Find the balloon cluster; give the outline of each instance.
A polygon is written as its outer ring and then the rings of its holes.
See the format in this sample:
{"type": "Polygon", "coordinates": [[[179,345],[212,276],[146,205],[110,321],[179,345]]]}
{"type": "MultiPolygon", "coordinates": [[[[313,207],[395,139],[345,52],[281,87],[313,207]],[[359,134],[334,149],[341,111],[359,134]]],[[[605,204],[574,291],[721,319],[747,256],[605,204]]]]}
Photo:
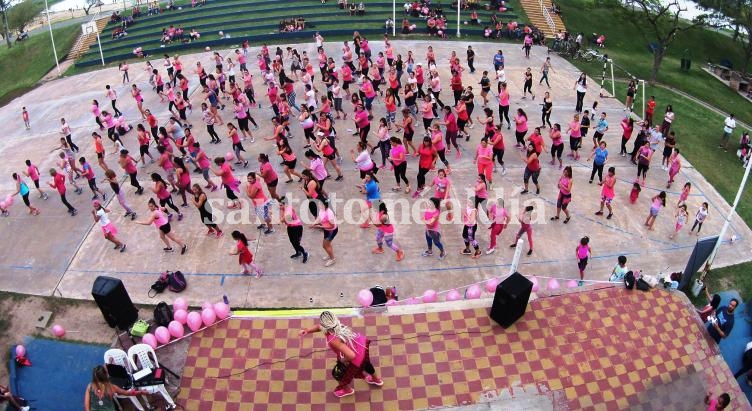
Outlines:
{"type": "Polygon", "coordinates": [[[228,318],[231,314],[229,305],[223,302],[213,304],[209,302],[203,302],[201,311],[188,311],[188,304],[184,298],[178,296],[173,303],[173,320],[166,326],[160,326],[152,333],[145,334],[142,338],[142,342],[151,346],[152,348],[169,343],[173,339],[177,339],[182,338],[185,334],[186,325],[191,332],[195,332],[216,322],[228,318]]]}
{"type": "Polygon", "coordinates": [[[11,206],[13,203],[13,196],[9,194],[8,194],[5,199],[0,201],[0,208],[4,210],[11,206]]]}
{"type": "MultiPolygon", "coordinates": [[[[399,301],[391,300],[387,301],[386,306],[398,305],[406,305],[424,303],[433,303],[438,302],[440,294],[444,294],[444,301],[452,301],[478,299],[482,296],[484,287],[487,293],[494,294],[500,282],[500,278],[491,278],[481,283],[473,284],[464,289],[464,293],[456,289],[452,289],[438,292],[432,289],[427,290],[420,296],[399,301]]],[[[564,285],[560,284],[559,280],[555,278],[549,278],[545,283],[544,289],[550,291],[556,290],[564,287],[569,288],[578,288],[579,282],[574,279],[567,280],[564,285]]],[[[368,307],[372,305],[374,298],[373,293],[368,289],[361,289],[356,295],[356,302],[362,307],[368,307]]],[[[542,288],[540,280],[537,277],[533,276],[528,279],[532,282],[532,292],[539,292],[542,288]]]]}

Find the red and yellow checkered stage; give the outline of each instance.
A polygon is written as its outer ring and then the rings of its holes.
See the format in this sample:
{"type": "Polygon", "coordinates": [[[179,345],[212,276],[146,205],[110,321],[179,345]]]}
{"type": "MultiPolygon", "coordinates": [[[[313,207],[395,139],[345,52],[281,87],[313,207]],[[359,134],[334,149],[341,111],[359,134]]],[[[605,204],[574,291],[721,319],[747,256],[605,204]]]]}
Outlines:
{"type": "Polygon", "coordinates": [[[298,337],[300,328],[312,325],[318,319],[231,319],[192,337],[177,401],[188,410],[316,410],[333,409],[410,410],[478,403],[491,400],[512,408],[574,410],[586,409],[603,410],[703,410],[702,401],[707,391],[731,393],[733,411],[751,408],[713,342],[704,332],[701,322],[683,295],[657,290],[648,293],[628,291],[619,286],[540,298],[531,302],[524,317],[505,330],[489,319],[487,308],[404,315],[373,314],[363,317],[341,318],[343,322],[372,338],[371,359],[386,383],[380,388],[355,380],[356,395],[337,400],[331,393],[336,384],[329,373],[335,361],[321,334],[298,337]]]}

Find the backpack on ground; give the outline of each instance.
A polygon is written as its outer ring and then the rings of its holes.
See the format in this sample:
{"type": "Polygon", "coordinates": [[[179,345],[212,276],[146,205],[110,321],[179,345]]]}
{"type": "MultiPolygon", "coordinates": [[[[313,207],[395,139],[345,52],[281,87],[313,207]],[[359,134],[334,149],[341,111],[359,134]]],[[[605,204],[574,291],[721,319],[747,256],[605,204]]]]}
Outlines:
{"type": "Polygon", "coordinates": [[[187,282],[183,273],[179,271],[172,272],[168,271],[164,271],[160,276],[155,283],[152,284],[148,293],[149,297],[153,297],[167,289],[174,292],[182,292],[187,286],[187,282]]]}
{"type": "Polygon", "coordinates": [[[184,275],[181,271],[169,272],[169,271],[165,273],[167,277],[168,287],[169,290],[175,292],[181,292],[186,289],[187,285],[186,279],[184,275]]]}
{"type": "Polygon", "coordinates": [[[154,310],[154,320],[158,326],[167,326],[173,319],[173,311],[172,307],[163,301],[158,303],[154,310]]]}
{"type": "Polygon", "coordinates": [[[625,275],[623,280],[626,288],[631,291],[635,286],[635,277],[633,272],[632,271],[628,271],[625,275]]]}
{"type": "Polygon", "coordinates": [[[636,283],[636,288],[641,291],[649,291],[651,287],[649,283],[644,279],[643,278],[639,278],[636,283]]]}

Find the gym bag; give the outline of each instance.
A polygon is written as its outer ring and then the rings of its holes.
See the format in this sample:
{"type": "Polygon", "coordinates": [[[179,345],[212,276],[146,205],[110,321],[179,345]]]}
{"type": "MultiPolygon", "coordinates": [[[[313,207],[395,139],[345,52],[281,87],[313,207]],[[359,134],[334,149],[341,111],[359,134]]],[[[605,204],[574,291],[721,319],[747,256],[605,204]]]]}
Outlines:
{"type": "Polygon", "coordinates": [[[162,301],[158,303],[154,310],[154,319],[156,324],[160,326],[167,326],[173,319],[173,310],[171,306],[162,301]]]}

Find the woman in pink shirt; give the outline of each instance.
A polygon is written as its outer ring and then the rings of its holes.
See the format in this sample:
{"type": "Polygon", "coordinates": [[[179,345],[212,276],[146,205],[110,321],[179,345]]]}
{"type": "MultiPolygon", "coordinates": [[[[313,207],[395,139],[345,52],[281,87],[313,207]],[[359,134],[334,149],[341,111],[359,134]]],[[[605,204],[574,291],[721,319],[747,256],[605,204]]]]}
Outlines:
{"type": "Polygon", "coordinates": [[[515,134],[517,143],[516,146],[518,148],[523,148],[525,144],[525,136],[528,130],[527,120],[527,116],[523,109],[519,108],[515,117],[515,128],[516,126],[515,134]]]}
{"type": "Polygon", "coordinates": [[[430,96],[424,95],[422,103],[420,109],[425,132],[425,135],[429,135],[430,131],[431,124],[434,118],[434,104],[431,100],[430,96]]]}
{"type": "Polygon", "coordinates": [[[492,184],[493,168],[493,148],[489,143],[487,138],[483,138],[477,148],[474,160],[477,166],[478,174],[483,175],[488,184],[492,184]]]}
{"type": "Polygon", "coordinates": [[[374,148],[367,142],[367,137],[370,132],[370,125],[369,114],[367,110],[365,110],[363,106],[357,105],[355,108],[354,120],[356,124],[358,130],[360,141],[371,149],[374,148]]]}
{"type": "Polygon", "coordinates": [[[301,244],[303,233],[303,225],[293,206],[289,205],[286,197],[279,198],[279,213],[282,221],[286,226],[288,238],[296,253],[290,256],[291,259],[296,259],[302,256],[302,263],[307,263],[309,255],[308,253],[301,244]]]}
{"type": "Polygon", "coordinates": [[[444,113],[443,123],[442,121],[440,124],[444,125],[446,130],[446,142],[448,149],[447,153],[451,153],[451,147],[454,146],[456,153],[456,158],[461,158],[461,152],[458,146],[457,141],[457,137],[459,132],[459,128],[457,122],[456,116],[452,112],[450,106],[444,106],[442,109],[444,113]]]}
{"type": "Polygon", "coordinates": [[[508,129],[512,128],[511,127],[511,122],[509,118],[509,111],[510,101],[509,103],[510,96],[508,91],[506,82],[500,82],[498,85],[498,101],[499,109],[500,123],[502,126],[505,119],[508,125],[508,129]]]}
{"type": "Polygon", "coordinates": [[[609,212],[606,218],[611,219],[613,215],[613,212],[611,204],[615,196],[614,186],[616,182],[615,171],[615,167],[610,167],[607,172],[607,174],[603,181],[601,197],[600,209],[594,214],[598,216],[603,216],[603,210],[605,204],[609,212]]]}
{"type": "Polygon", "coordinates": [[[157,206],[156,202],[153,198],[148,200],[148,207],[150,211],[150,219],[143,221],[137,221],[138,224],[147,225],[154,224],[158,231],[160,239],[164,242],[166,246],[163,250],[166,252],[172,252],[173,250],[169,240],[171,240],[181,247],[181,254],[185,254],[187,250],[187,245],[172,232],[169,218],[164,213],[164,208],[157,206]]]}
{"type": "Polygon", "coordinates": [[[213,173],[221,178],[221,182],[225,189],[227,198],[231,202],[228,206],[229,209],[239,209],[242,207],[242,203],[238,201],[238,196],[234,193],[239,192],[240,181],[234,177],[230,164],[226,161],[224,157],[216,157],[214,160],[215,165],[217,165],[220,169],[211,169],[213,173]]]}
{"type": "Polygon", "coordinates": [[[552,158],[549,164],[554,165],[558,157],[559,169],[563,167],[562,159],[561,159],[564,149],[564,143],[561,132],[561,126],[556,122],[550,130],[549,135],[551,142],[551,152],[552,158]]]}
{"type": "Polygon", "coordinates": [[[578,151],[581,145],[582,136],[581,132],[580,123],[580,118],[579,114],[575,114],[573,118],[572,122],[569,123],[569,127],[567,131],[570,137],[570,148],[571,152],[569,157],[579,160],[579,156],[578,151]]]}
{"type": "Polygon", "coordinates": [[[440,128],[440,124],[434,124],[433,129],[431,135],[431,141],[436,152],[439,158],[445,166],[451,174],[451,168],[445,154],[446,152],[446,147],[444,141],[443,135],[440,128]]]}
{"type": "Polygon", "coordinates": [[[401,191],[401,180],[406,184],[405,193],[409,193],[411,190],[409,182],[406,176],[407,166],[407,156],[405,147],[399,138],[394,136],[390,138],[391,147],[390,150],[389,159],[392,165],[393,165],[395,178],[397,185],[391,189],[396,192],[401,191]]]}
{"type": "Polygon", "coordinates": [[[570,220],[570,214],[568,210],[568,206],[571,201],[572,195],[573,180],[572,177],[572,168],[568,166],[564,168],[564,169],[557,185],[558,185],[559,193],[557,199],[557,209],[555,217],[551,217],[551,221],[559,220],[560,211],[563,211],[566,217],[562,223],[567,224],[570,220]]]}
{"type": "Polygon", "coordinates": [[[494,254],[497,242],[497,238],[508,224],[511,219],[507,210],[504,206],[504,201],[502,198],[499,206],[496,202],[492,202],[488,205],[487,216],[491,222],[490,233],[490,240],[489,247],[486,252],[487,255],[494,254]]]}

